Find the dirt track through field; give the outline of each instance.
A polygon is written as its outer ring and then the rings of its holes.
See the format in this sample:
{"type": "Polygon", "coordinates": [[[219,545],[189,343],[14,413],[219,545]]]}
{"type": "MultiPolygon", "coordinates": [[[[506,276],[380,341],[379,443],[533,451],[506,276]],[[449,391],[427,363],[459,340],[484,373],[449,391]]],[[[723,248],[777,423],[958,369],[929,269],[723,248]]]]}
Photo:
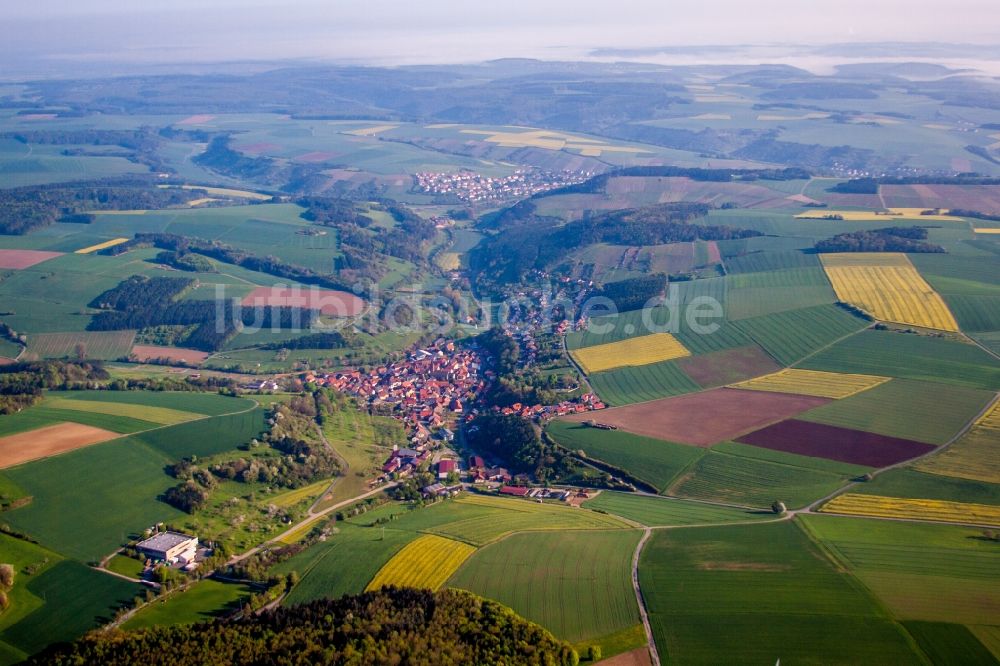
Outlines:
{"type": "Polygon", "coordinates": [[[94,444],[121,437],[121,434],[86,425],[71,423],[62,423],[0,438],[0,470],[27,462],[63,453],[94,444]]]}

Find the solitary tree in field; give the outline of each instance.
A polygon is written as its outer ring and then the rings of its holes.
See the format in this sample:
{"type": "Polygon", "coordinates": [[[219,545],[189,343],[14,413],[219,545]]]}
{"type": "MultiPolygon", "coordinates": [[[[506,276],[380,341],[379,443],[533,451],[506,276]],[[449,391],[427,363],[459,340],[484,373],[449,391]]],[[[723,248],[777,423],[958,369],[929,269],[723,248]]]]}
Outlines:
{"type": "Polygon", "coordinates": [[[777,500],[772,503],[771,508],[774,513],[779,515],[784,514],[787,510],[786,505],[781,501],[777,500]]]}
{"type": "Polygon", "coordinates": [[[14,567],[11,564],[5,563],[0,565],[0,590],[7,590],[13,587],[15,575],[14,567]]]}
{"type": "Polygon", "coordinates": [[[87,351],[86,344],[82,342],[77,342],[74,347],[74,354],[76,359],[81,361],[86,359],[87,355],[87,351]]]}

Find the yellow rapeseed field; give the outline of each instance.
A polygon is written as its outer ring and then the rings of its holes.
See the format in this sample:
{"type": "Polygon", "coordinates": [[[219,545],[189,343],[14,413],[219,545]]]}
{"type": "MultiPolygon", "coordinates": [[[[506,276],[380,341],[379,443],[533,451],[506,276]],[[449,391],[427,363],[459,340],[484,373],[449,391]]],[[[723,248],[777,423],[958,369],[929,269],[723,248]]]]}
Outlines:
{"type": "Polygon", "coordinates": [[[835,498],[819,509],[824,512],[866,516],[979,524],[1000,526],[1000,506],[935,500],[888,497],[850,493],[835,498]]]}
{"type": "Polygon", "coordinates": [[[526,128],[522,130],[508,132],[472,129],[463,129],[460,133],[479,135],[483,135],[485,141],[509,148],[525,148],[532,147],[553,150],[580,150],[582,155],[599,156],[605,152],[636,153],[646,153],[650,151],[641,148],[623,145],[613,145],[601,140],[577,136],[560,132],[547,130],[534,130],[526,128]]]}
{"type": "Polygon", "coordinates": [[[690,352],[670,333],[656,333],[630,338],[625,340],[582,348],[570,352],[583,371],[588,374],[625,366],[639,366],[689,356],[690,352]]]}
{"type": "Polygon", "coordinates": [[[863,309],[879,320],[947,331],[958,331],[958,324],[942,299],[920,275],[904,253],[833,253],[821,255],[823,266],[839,299],[863,309]]]}
{"type": "Polygon", "coordinates": [[[799,219],[830,219],[830,216],[838,216],[846,221],[884,221],[889,223],[896,219],[934,221],[944,221],[963,222],[962,218],[948,215],[946,209],[937,214],[921,214],[926,210],[934,210],[925,208],[896,208],[888,208],[888,212],[831,210],[827,209],[815,209],[794,216],[799,219]]]}
{"type": "Polygon", "coordinates": [[[368,585],[366,591],[376,590],[387,585],[405,586],[438,590],[447,580],[476,549],[469,544],[435,535],[424,535],[409,543],[382,567],[368,585]]]}
{"type": "Polygon", "coordinates": [[[795,394],[838,399],[846,398],[875,387],[890,380],[888,377],[795,369],[787,369],[772,374],[752,379],[732,385],[735,388],[795,394]]]}
{"type": "Polygon", "coordinates": [[[921,471],[940,475],[992,483],[1000,483],[1000,402],[997,402],[963,437],[938,454],[920,461],[914,467],[921,471]]]}
{"type": "Polygon", "coordinates": [[[352,130],[343,133],[358,136],[369,136],[398,128],[400,125],[381,125],[377,126],[352,130]]]}
{"type": "Polygon", "coordinates": [[[129,238],[117,238],[101,243],[89,246],[75,251],[78,254],[87,254],[95,252],[127,242],[129,238]]]}
{"type": "Polygon", "coordinates": [[[974,228],[974,232],[978,234],[1000,234],[1000,228],[984,228],[978,227],[974,228]]]}

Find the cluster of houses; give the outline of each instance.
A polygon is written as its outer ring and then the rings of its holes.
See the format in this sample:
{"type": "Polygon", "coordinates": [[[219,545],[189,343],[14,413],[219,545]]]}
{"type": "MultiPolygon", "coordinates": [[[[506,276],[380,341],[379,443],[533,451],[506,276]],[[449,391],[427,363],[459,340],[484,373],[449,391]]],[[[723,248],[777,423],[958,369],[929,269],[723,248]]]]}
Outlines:
{"type": "Polygon", "coordinates": [[[539,418],[543,419],[572,414],[605,409],[606,405],[594,393],[586,393],[578,399],[563,401],[554,405],[543,405],[539,404],[527,405],[520,403],[515,403],[509,407],[505,407],[500,410],[505,415],[516,414],[526,418],[539,418]]]}
{"type": "Polygon", "coordinates": [[[365,371],[358,369],[323,375],[307,373],[302,379],[355,396],[371,405],[380,404],[390,406],[395,414],[413,430],[413,442],[424,442],[430,437],[432,428],[441,428],[446,439],[451,439],[446,427],[449,414],[461,415],[466,412],[466,404],[477,396],[487,385],[493,375],[492,371],[484,371],[482,359],[475,351],[456,347],[455,342],[440,339],[427,349],[416,349],[405,359],[365,371]]]}
{"type": "Polygon", "coordinates": [[[567,171],[553,172],[536,169],[518,169],[511,175],[500,177],[492,177],[466,170],[453,173],[431,172],[421,172],[414,175],[415,191],[438,195],[449,195],[468,203],[498,202],[515,199],[525,199],[539,192],[551,190],[562,186],[584,182],[594,174],[587,172],[580,173],[567,171]]]}

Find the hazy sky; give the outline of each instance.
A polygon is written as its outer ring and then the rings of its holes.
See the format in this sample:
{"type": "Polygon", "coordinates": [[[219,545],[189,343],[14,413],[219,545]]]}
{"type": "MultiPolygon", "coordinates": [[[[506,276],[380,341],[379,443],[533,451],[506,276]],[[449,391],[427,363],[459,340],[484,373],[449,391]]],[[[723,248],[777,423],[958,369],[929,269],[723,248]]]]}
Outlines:
{"type": "Polygon", "coordinates": [[[204,61],[244,59],[315,58],[361,61],[380,64],[466,62],[502,57],[575,58],[593,48],[705,44],[820,43],[866,41],[922,41],[1000,43],[1000,7],[997,0],[735,0],[617,0],[504,0],[500,2],[449,0],[163,0],[5,0],[0,25],[0,65],[58,68],[61,63],[204,61]]]}

